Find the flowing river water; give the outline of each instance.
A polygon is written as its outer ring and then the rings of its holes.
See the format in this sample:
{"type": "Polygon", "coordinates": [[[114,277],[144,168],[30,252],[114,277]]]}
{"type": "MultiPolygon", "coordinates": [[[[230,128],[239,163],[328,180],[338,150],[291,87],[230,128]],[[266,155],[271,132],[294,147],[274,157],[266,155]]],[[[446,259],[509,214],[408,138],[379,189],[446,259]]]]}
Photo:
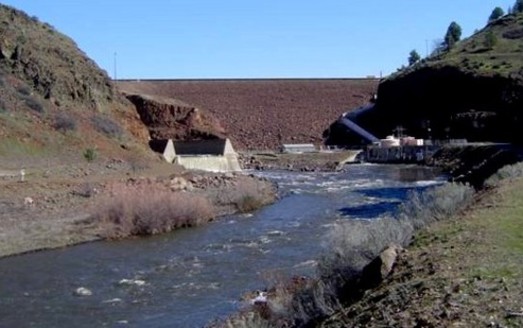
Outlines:
{"type": "Polygon", "coordinates": [[[158,236],[108,242],[100,242],[0,259],[0,327],[201,327],[213,319],[226,316],[245,304],[239,299],[246,292],[267,287],[271,282],[283,276],[314,274],[316,260],[329,249],[325,236],[334,223],[340,220],[372,219],[393,211],[407,195],[408,191],[444,181],[428,168],[409,166],[357,165],[347,166],[345,172],[328,173],[256,172],[278,183],[281,195],[279,202],[247,215],[235,215],[223,217],[211,224],[158,236]],[[79,296],[74,293],[81,286],[93,292],[91,296],[79,296]]]}

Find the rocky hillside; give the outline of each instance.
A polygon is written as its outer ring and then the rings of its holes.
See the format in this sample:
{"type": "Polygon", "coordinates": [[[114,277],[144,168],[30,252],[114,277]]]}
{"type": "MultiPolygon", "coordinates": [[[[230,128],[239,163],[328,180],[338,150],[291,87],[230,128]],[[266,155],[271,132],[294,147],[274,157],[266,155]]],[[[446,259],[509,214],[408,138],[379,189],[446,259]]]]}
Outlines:
{"type": "Polygon", "coordinates": [[[118,81],[118,87],[123,91],[129,93],[147,94],[179,99],[184,102],[207,111],[219,120],[228,133],[236,149],[279,149],[282,143],[308,143],[323,144],[322,133],[327,126],[344,112],[367,103],[376,91],[378,79],[292,79],[254,80],[196,80],[118,81]]]}
{"type": "Polygon", "coordinates": [[[360,115],[357,121],[382,138],[391,133],[396,126],[401,125],[406,129],[406,133],[419,137],[450,138],[464,138],[477,141],[515,141],[522,140],[523,132],[521,128],[523,101],[523,14],[505,16],[492,22],[470,37],[456,44],[451,50],[425,59],[387,78],[379,85],[376,110],[360,115]]]}
{"type": "Polygon", "coordinates": [[[119,149],[121,144],[133,144],[140,140],[139,144],[146,140],[148,134],[131,104],[116,90],[107,74],[82,52],[71,39],[60,33],[50,25],[8,6],[0,5],[0,137],[2,141],[0,148],[0,155],[4,158],[42,157],[55,158],[57,154],[76,149],[76,154],[81,154],[84,149],[88,147],[100,150],[115,151],[119,149]]]}

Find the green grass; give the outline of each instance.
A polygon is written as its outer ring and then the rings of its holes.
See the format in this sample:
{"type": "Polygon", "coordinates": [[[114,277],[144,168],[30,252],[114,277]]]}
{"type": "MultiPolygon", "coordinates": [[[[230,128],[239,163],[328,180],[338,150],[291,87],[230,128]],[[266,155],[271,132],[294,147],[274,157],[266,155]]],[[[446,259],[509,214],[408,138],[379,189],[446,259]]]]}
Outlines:
{"type": "Polygon", "coordinates": [[[474,218],[468,222],[465,228],[473,233],[480,235],[481,242],[474,246],[478,252],[482,254],[482,260],[476,268],[472,269],[470,274],[472,277],[493,279],[496,278],[517,278],[523,276],[523,179],[520,178],[509,183],[501,184],[499,188],[499,194],[496,195],[492,206],[476,210],[474,218]]]}
{"type": "Polygon", "coordinates": [[[519,37],[510,37],[510,33],[519,30],[523,28],[523,14],[506,16],[486,26],[476,33],[465,39],[459,42],[449,51],[426,58],[416,64],[406,68],[396,75],[399,77],[421,68],[428,67],[437,68],[448,66],[459,67],[462,71],[473,74],[492,76],[497,75],[506,77],[514,73],[519,74],[518,71],[523,68],[523,38],[519,37]],[[495,42],[489,44],[489,38],[493,38],[495,42]]]}
{"type": "Polygon", "coordinates": [[[498,220],[494,220],[493,225],[493,229],[499,230],[498,231],[499,240],[502,247],[508,251],[523,255],[523,182],[520,180],[515,183],[522,185],[521,188],[512,188],[507,196],[508,200],[505,206],[498,209],[498,213],[495,213],[498,220]]]}
{"type": "Polygon", "coordinates": [[[25,143],[19,140],[10,138],[3,138],[0,144],[0,155],[6,156],[9,155],[21,156],[22,155],[37,155],[40,153],[41,149],[33,144],[25,143]]]}

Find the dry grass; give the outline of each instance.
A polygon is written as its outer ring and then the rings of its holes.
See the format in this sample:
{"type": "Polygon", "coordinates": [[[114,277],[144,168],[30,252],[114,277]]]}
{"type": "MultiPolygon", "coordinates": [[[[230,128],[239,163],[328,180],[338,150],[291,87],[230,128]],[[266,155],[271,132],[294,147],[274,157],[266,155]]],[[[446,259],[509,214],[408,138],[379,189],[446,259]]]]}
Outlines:
{"type": "Polygon", "coordinates": [[[101,228],[101,236],[105,238],[122,238],[135,235],[151,235],[171,231],[175,229],[199,225],[210,220],[214,217],[214,209],[208,200],[200,196],[188,193],[174,192],[152,187],[148,189],[144,188],[138,189],[122,185],[117,185],[112,187],[112,196],[104,202],[98,211],[92,218],[101,228]]]}

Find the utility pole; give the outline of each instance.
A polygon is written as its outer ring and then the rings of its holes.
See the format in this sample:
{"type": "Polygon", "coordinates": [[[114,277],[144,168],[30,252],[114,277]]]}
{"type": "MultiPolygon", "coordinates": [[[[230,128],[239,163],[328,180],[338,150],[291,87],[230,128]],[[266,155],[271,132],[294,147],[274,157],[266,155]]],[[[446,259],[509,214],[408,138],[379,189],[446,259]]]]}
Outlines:
{"type": "Polygon", "coordinates": [[[404,128],[400,125],[399,125],[392,131],[396,133],[398,138],[400,139],[404,136],[403,134],[405,130],[405,128],[404,128]]]}
{"type": "Polygon", "coordinates": [[[117,78],[117,52],[114,52],[114,64],[113,62],[114,68],[114,73],[113,78],[116,82],[117,78]]]}

